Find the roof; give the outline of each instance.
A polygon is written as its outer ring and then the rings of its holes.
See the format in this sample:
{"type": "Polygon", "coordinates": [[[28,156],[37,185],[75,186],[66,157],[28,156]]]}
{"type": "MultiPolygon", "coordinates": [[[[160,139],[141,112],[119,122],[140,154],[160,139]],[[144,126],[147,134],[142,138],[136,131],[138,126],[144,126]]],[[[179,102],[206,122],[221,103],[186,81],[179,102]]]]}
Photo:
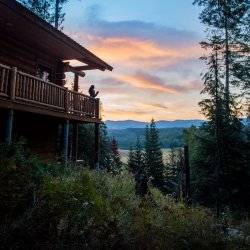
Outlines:
{"type": "Polygon", "coordinates": [[[0,19],[0,28],[6,30],[4,31],[16,38],[18,41],[22,42],[27,45],[32,46],[32,48],[40,50],[42,52],[50,54],[62,60],[72,60],[74,59],[84,63],[97,69],[104,70],[110,70],[114,69],[108,64],[72,39],[65,34],[48,23],[14,0],[0,0],[0,13],[4,13],[4,15],[1,14],[0,19]]]}

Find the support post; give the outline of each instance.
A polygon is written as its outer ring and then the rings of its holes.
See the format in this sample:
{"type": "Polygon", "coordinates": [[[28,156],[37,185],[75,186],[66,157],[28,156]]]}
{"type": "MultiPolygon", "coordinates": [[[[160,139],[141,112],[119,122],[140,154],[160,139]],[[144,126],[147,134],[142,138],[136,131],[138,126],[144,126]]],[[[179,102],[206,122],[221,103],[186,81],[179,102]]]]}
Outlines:
{"type": "Polygon", "coordinates": [[[185,174],[185,194],[186,204],[189,205],[191,200],[190,199],[190,173],[189,156],[189,152],[188,147],[186,144],[184,147],[184,158],[185,174]]]}
{"type": "Polygon", "coordinates": [[[100,118],[100,100],[101,99],[97,98],[95,100],[95,118],[98,119],[100,118]]]}
{"type": "Polygon", "coordinates": [[[69,100],[68,93],[69,93],[67,89],[63,90],[65,91],[64,94],[64,102],[65,106],[64,104],[65,110],[65,112],[68,113],[69,109],[69,100]]]}
{"type": "Polygon", "coordinates": [[[69,120],[66,120],[64,124],[63,131],[63,140],[62,155],[64,163],[67,163],[68,159],[68,152],[69,136],[69,120]]]}
{"type": "Polygon", "coordinates": [[[17,68],[15,67],[14,66],[11,70],[10,80],[10,84],[9,91],[10,99],[13,100],[15,99],[15,94],[16,84],[17,68]]]}
{"type": "Polygon", "coordinates": [[[99,123],[95,123],[95,144],[94,151],[95,149],[94,156],[95,156],[94,159],[94,166],[96,170],[97,170],[101,169],[99,167],[99,162],[100,140],[100,125],[99,123]]]}
{"type": "Polygon", "coordinates": [[[14,114],[13,109],[9,109],[11,110],[8,110],[8,113],[6,123],[5,137],[5,141],[9,146],[12,142],[13,126],[13,122],[14,114]]]}
{"type": "MultiPolygon", "coordinates": [[[[78,149],[78,124],[77,122],[73,122],[72,140],[72,159],[73,161],[77,161],[78,149]]],[[[74,76],[74,84],[73,88],[75,92],[78,92],[79,88],[79,74],[75,73],[74,76]]],[[[78,101],[80,100],[76,99],[74,101],[74,109],[77,109],[78,101]]]]}
{"type": "Polygon", "coordinates": [[[75,161],[76,162],[78,158],[78,135],[79,133],[78,128],[79,130],[78,125],[78,124],[79,123],[75,122],[73,124],[72,144],[72,157],[73,161],[75,161]]]}
{"type": "Polygon", "coordinates": [[[73,86],[74,91],[78,92],[79,88],[79,74],[75,73],[74,76],[74,88],[73,86]]]}

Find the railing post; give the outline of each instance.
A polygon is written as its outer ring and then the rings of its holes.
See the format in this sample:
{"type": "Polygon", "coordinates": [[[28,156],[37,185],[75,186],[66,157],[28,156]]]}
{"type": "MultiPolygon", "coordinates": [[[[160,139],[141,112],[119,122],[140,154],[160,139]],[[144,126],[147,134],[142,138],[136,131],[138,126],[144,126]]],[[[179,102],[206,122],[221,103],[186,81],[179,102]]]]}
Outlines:
{"type": "Polygon", "coordinates": [[[10,84],[9,91],[10,99],[13,100],[15,99],[15,95],[16,83],[17,73],[17,69],[18,68],[14,67],[11,69],[10,80],[10,84]]]}
{"type": "Polygon", "coordinates": [[[65,90],[64,96],[65,106],[65,112],[68,113],[69,109],[69,97],[68,99],[69,92],[66,88],[65,90]]]}
{"type": "Polygon", "coordinates": [[[95,118],[99,119],[100,117],[100,100],[101,99],[97,98],[95,100],[95,118]]]}

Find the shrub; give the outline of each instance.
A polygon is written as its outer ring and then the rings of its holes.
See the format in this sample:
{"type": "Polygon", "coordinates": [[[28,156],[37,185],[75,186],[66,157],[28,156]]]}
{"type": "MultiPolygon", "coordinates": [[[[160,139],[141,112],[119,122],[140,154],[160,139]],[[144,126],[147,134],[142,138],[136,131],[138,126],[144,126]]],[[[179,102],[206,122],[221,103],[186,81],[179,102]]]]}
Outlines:
{"type": "Polygon", "coordinates": [[[57,164],[45,164],[22,150],[17,148],[9,148],[4,150],[0,149],[1,155],[0,182],[0,192],[2,217],[0,228],[1,245],[3,249],[176,249],[200,249],[232,249],[223,236],[214,226],[216,222],[212,215],[200,208],[186,208],[184,204],[175,202],[172,198],[164,196],[156,189],[151,188],[149,194],[142,199],[135,194],[133,177],[125,172],[114,177],[108,173],[73,167],[67,167],[57,164]]]}

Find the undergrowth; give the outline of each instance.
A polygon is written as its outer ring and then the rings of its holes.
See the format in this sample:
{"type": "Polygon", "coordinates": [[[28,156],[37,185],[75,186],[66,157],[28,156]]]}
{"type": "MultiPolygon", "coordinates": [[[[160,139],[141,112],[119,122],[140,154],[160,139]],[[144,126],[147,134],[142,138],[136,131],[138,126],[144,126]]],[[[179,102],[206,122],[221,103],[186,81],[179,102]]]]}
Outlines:
{"type": "MultiPolygon", "coordinates": [[[[216,226],[216,222],[211,213],[201,208],[188,208],[170,198],[165,196],[156,189],[151,188],[149,194],[142,199],[135,194],[133,178],[127,173],[115,176],[102,172],[71,166],[65,166],[55,163],[48,164],[40,161],[23,149],[23,145],[19,144],[10,147],[0,145],[0,210],[1,214],[0,225],[0,231],[1,249],[171,249],[175,250],[190,249],[198,250],[207,249],[248,249],[243,245],[235,245],[231,242],[227,242],[216,226]]],[[[248,223],[244,226],[248,231],[248,223]]]]}

